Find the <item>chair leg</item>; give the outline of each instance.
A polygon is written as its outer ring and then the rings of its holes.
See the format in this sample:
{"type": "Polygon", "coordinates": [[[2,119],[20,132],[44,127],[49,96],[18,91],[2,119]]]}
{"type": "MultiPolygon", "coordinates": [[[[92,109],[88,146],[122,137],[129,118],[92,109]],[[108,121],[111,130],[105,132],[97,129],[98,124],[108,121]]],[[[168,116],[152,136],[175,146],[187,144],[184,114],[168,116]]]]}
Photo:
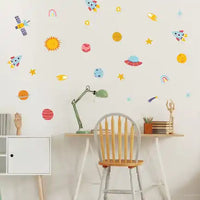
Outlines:
{"type": "Polygon", "coordinates": [[[103,169],[103,173],[102,174],[100,186],[99,193],[98,200],[100,200],[103,192],[103,184],[106,174],[106,170],[108,169],[104,168],[103,169]]]}
{"type": "Polygon", "coordinates": [[[138,182],[140,192],[141,200],[142,200],[146,199],[144,197],[143,191],[142,182],[141,180],[139,167],[136,167],[136,170],[138,182]]]}
{"type": "Polygon", "coordinates": [[[130,180],[131,189],[132,193],[132,200],[136,200],[135,191],[133,183],[132,173],[132,169],[134,168],[129,168],[130,180]]]}
{"type": "MultiPolygon", "coordinates": [[[[105,190],[107,190],[109,186],[109,182],[110,178],[111,167],[108,167],[107,170],[106,177],[105,190]]],[[[104,200],[107,200],[107,195],[109,194],[105,193],[104,194],[104,200]]]]}

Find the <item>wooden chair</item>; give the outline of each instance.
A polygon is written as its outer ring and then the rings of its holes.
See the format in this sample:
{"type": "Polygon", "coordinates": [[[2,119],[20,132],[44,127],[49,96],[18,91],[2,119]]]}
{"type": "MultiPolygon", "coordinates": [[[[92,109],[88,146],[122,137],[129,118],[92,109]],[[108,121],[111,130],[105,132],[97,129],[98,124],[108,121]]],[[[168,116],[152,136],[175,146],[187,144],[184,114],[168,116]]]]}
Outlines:
{"type": "Polygon", "coordinates": [[[139,130],[135,122],[129,117],[125,115],[118,113],[111,113],[113,114],[108,114],[102,117],[97,123],[94,130],[95,138],[96,145],[98,146],[99,158],[100,159],[99,163],[103,168],[103,175],[102,175],[100,188],[98,200],[102,199],[101,198],[102,194],[104,194],[104,200],[108,200],[107,199],[108,194],[132,194],[132,200],[136,200],[136,192],[133,185],[132,173],[133,169],[136,169],[136,172],[139,189],[140,195],[140,199],[144,200],[143,192],[138,167],[143,164],[143,160],[138,160],[139,153],[141,141],[141,135],[139,130]],[[109,181],[110,177],[111,167],[128,167],[130,176],[130,180],[131,190],[109,190],[109,181]],[[104,181],[105,183],[105,189],[103,190],[104,181]]]}

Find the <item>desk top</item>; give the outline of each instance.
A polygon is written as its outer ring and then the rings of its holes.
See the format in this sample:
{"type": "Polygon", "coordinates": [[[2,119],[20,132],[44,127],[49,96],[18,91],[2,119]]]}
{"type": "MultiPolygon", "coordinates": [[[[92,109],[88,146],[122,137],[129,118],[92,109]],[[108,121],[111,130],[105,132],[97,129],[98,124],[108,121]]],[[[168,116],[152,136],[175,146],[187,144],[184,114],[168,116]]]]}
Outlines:
{"type": "MultiPolygon", "coordinates": [[[[164,138],[169,137],[184,137],[184,135],[182,134],[141,134],[142,137],[149,137],[149,138],[153,137],[151,138],[156,137],[166,137],[164,138]]],[[[65,136],[74,137],[84,137],[88,136],[92,137],[95,135],[91,133],[92,134],[84,134],[70,133],[65,133],[65,136]]]]}

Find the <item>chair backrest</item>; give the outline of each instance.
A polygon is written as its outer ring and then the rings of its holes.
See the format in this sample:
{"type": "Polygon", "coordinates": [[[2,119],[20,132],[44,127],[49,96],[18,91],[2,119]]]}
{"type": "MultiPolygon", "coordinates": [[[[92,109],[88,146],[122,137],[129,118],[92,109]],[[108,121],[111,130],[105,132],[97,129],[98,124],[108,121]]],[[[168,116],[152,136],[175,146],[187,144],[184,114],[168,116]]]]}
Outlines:
{"type": "Polygon", "coordinates": [[[123,161],[124,162],[131,162],[134,160],[138,161],[139,152],[140,148],[141,140],[141,136],[140,131],[137,126],[135,122],[129,117],[123,114],[119,113],[113,113],[105,115],[101,118],[100,119],[97,123],[94,130],[95,137],[95,141],[98,148],[99,155],[100,161],[105,162],[103,161],[108,161],[112,160],[112,162],[118,161],[119,162],[123,161]]]}

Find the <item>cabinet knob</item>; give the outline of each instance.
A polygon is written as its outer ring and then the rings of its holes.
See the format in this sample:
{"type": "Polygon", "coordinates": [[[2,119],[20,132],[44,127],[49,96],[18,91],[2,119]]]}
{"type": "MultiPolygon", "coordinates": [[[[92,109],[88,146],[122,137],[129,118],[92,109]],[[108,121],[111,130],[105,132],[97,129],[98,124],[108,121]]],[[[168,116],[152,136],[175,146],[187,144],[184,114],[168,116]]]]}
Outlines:
{"type": "Polygon", "coordinates": [[[10,154],[10,157],[14,157],[14,154],[10,154]]]}

